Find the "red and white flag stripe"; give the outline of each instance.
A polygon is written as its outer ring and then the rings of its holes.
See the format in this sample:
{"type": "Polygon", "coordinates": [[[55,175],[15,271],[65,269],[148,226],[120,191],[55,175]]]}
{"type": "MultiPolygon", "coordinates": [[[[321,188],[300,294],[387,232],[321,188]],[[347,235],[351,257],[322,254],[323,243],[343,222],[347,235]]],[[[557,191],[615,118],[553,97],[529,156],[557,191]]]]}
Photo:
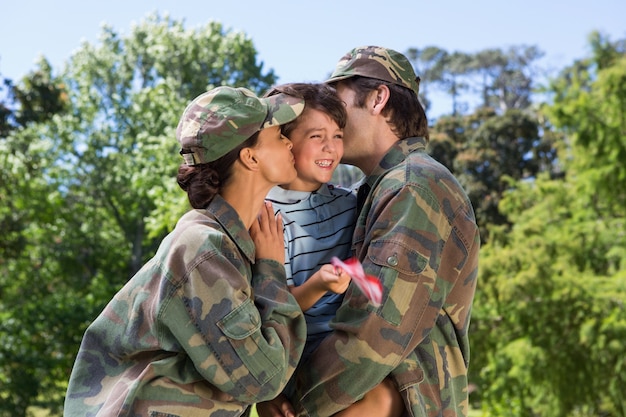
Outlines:
{"type": "Polygon", "coordinates": [[[365,273],[361,264],[356,258],[353,258],[343,261],[336,257],[331,258],[331,264],[336,267],[340,268],[346,272],[351,277],[353,281],[372,303],[378,306],[382,303],[382,298],[383,288],[379,279],[365,273]]]}

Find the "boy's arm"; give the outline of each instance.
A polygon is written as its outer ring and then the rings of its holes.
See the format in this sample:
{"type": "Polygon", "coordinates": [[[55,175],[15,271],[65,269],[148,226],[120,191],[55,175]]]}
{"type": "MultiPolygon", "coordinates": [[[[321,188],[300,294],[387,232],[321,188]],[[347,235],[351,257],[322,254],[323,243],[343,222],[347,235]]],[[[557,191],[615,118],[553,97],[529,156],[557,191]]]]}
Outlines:
{"type": "Polygon", "coordinates": [[[299,286],[291,286],[290,290],[297,301],[301,309],[305,311],[312,307],[328,290],[338,294],[345,292],[350,282],[350,276],[340,269],[336,269],[333,265],[328,264],[324,265],[307,280],[299,286]]]}

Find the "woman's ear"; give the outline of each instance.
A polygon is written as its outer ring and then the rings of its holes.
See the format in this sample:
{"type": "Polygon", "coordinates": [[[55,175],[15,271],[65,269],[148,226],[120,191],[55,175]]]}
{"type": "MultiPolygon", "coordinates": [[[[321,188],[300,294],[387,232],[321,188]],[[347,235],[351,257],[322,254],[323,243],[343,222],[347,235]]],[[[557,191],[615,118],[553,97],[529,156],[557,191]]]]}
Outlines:
{"type": "Polygon", "coordinates": [[[373,114],[380,114],[383,110],[390,97],[390,91],[387,85],[379,85],[372,93],[373,106],[372,108],[373,114]]]}
{"type": "Polygon", "coordinates": [[[243,166],[250,170],[254,171],[258,169],[258,163],[257,158],[253,149],[248,147],[241,149],[239,155],[239,159],[243,166]]]}

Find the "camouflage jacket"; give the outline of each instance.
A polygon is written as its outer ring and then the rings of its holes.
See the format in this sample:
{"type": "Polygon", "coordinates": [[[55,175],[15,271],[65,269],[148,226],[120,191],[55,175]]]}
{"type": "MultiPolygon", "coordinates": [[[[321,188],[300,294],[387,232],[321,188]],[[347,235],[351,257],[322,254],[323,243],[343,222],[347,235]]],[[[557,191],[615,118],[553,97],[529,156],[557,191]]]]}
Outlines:
{"type": "Polygon", "coordinates": [[[287,288],[284,265],[272,260],[255,260],[255,246],[237,213],[218,195],[206,210],[192,210],[181,218],[173,231],[165,238],[154,257],[120,290],[85,332],[70,379],[64,409],[64,416],[169,416],[239,416],[247,412],[250,404],[272,398],[279,394],[292,374],[299,359],[306,336],[306,326],[301,310],[287,288]]]}
{"type": "Polygon", "coordinates": [[[449,171],[425,152],[426,141],[422,138],[409,138],[400,141],[389,151],[363,186],[371,189],[365,200],[356,225],[353,243],[354,254],[362,262],[366,273],[380,278],[384,286],[383,303],[378,307],[373,306],[355,286],[351,285],[345,295],[344,301],[331,325],[334,329],[307,362],[300,364],[296,372],[297,392],[293,399],[299,416],[329,416],[347,407],[391,374],[403,396],[408,415],[418,417],[447,416],[466,416],[468,412],[467,372],[469,361],[468,325],[476,284],[480,238],[472,206],[465,192],[449,171]]]}

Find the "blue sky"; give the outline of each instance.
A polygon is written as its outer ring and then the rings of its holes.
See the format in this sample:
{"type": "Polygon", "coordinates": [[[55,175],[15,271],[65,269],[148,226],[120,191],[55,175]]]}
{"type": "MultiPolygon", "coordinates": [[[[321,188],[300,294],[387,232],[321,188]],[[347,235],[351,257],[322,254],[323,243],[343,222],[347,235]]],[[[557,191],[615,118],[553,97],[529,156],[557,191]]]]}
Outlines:
{"type": "Polygon", "coordinates": [[[53,1],[5,0],[0,8],[0,76],[17,80],[34,68],[34,61],[43,54],[58,72],[83,40],[96,44],[102,23],[108,23],[119,33],[129,33],[133,22],[139,22],[151,12],[169,13],[172,18],[184,21],[187,28],[204,25],[210,20],[218,20],[228,29],[245,32],[253,41],[265,69],[272,68],[281,82],[323,80],[334,67],[337,60],[355,45],[376,44],[404,52],[411,47],[437,46],[450,51],[474,52],[487,48],[506,48],[513,45],[537,45],[546,54],[541,64],[547,67],[561,68],[588,54],[587,37],[592,30],[600,30],[614,40],[626,38],[626,0],[567,1],[563,0],[428,0],[312,0],[308,1],[286,0],[157,0],[148,2],[128,0],[91,1],[87,0],[57,0],[53,1]]]}

